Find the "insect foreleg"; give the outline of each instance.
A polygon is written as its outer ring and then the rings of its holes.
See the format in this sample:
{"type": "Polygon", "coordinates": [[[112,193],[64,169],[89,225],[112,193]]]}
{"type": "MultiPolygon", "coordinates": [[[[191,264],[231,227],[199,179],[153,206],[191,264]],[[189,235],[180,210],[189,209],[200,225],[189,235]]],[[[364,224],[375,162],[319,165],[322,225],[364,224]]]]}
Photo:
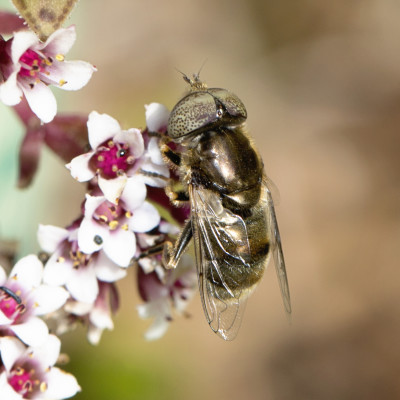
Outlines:
{"type": "Polygon", "coordinates": [[[164,246],[163,257],[163,263],[165,268],[169,269],[176,268],[177,265],[180,259],[191,239],[193,235],[192,228],[191,220],[188,220],[184,226],[174,245],[169,241],[165,242],[164,246]]]}
{"type": "Polygon", "coordinates": [[[165,160],[170,164],[171,164],[176,167],[181,165],[181,155],[171,149],[166,143],[165,143],[160,146],[160,148],[161,152],[164,157],[165,160]]]}

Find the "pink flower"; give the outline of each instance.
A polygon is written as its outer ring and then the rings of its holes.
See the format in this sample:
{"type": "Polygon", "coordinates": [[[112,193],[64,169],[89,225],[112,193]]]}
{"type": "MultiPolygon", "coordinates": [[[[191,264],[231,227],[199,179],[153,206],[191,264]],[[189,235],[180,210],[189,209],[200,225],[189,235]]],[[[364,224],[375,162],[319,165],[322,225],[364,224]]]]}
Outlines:
{"type": "Polygon", "coordinates": [[[41,345],[48,335],[48,328],[44,321],[38,317],[54,311],[62,306],[68,298],[68,293],[62,288],[42,284],[43,265],[35,255],[29,255],[18,261],[7,278],[4,271],[0,266],[0,336],[11,335],[15,335],[26,344],[36,346],[41,345]]]}
{"type": "Polygon", "coordinates": [[[79,249],[77,238],[78,228],[65,229],[48,225],[40,225],[38,232],[38,240],[43,250],[52,254],[46,264],[44,270],[44,275],[43,279],[45,283],[57,286],[65,286],[73,298],[78,301],[88,303],[93,303],[96,299],[99,293],[99,281],[109,282],[113,282],[126,276],[126,269],[120,267],[108,258],[103,251],[95,252],[91,254],[86,254],[79,249]]]}
{"type": "Polygon", "coordinates": [[[16,338],[12,337],[6,337],[0,338],[0,344],[1,360],[4,367],[0,374],[0,388],[1,398],[5,400],[21,400],[25,399],[46,400],[56,400],[68,398],[73,396],[81,390],[74,376],[65,372],[54,366],[60,354],[60,341],[55,335],[49,335],[44,343],[39,347],[27,347],[16,338]]]}
{"type": "Polygon", "coordinates": [[[57,106],[55,98],[48,86],[53,85],[65,90],[78,90],[87,84],[96,68],[87,62],[81,61],[65,61],[65,55],[72,46],[76,38],[75,26],[55,31],[44,43],[40,42],[37,36],[32,31],[20,31],[15,33],[13,38],[8,41],[4,47],[2,57],[0,55],[0,75],[4,77],[4,82],[0,84],[0,100],[7,105],[13,106],[19,103],[24,94],[32,110],[42,122],[50,122],[56,114],[57,106]]]}
{"type": "Polygon", "coordinates": [[[156,208],[145,200],[146,194],[146,187],[141,176],[138,175],[128,180],[119,202],[115,204],[106,200],[105,196],[93,196],[87,195],[85,205],[85,216],[78,230],[78,244],[80,249],[87,254],[91,254],[102,249],[107,256],[118,265],[124,267],[128,267],[136,251],[136,241],[135,232],[146,232],[151,230],[159,224],[160,220],[160,216],[156,208]]]}
{"type": "MultiPolygon", "coordinates": [[[[164,270],[159,262],[158,268],[156,265],[154,272],[145,273],[142,268],[138,268],[138,278],[139,292],[145,303],[136,307],[141,318],[152,318],[153,322],[145,335],[146,340],[153,340],[158,339],[164,335],[167,330],[172,319],[173,310],[179,314],[183,313],[189,301],[193,296],[196,291],[197,285],[197,274],[191,257],[185,255],[176,269],[170,270],[164,270]]],[[[152,261],[156,261],[155,257],[152,261]]]]}

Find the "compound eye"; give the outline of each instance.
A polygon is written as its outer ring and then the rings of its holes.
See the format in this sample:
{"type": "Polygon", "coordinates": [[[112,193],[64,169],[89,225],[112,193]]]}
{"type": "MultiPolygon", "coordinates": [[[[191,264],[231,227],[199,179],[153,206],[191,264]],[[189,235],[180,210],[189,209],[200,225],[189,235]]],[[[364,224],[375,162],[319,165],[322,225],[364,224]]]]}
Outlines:
{"type": "Polygon", "coordinates": [[[184,136],[196,131],[204,130],[217,120],[217,107],[213,96],[204,91],[200,91],[192,93],[180,100],[171,112],[168,123],[168,134],[172,139],[184,136]]]}
{"type": "Polygon", "coordinates": [[[245,107],[242,101],[234,94],[228,91],[228,90],[216,88],[212,88],[207,91],[214,96],[224,107],[226,111],[228,117],[234,120],[236,119],[238,123],[246,121],[247,116],[247,112],[245,107]]]}

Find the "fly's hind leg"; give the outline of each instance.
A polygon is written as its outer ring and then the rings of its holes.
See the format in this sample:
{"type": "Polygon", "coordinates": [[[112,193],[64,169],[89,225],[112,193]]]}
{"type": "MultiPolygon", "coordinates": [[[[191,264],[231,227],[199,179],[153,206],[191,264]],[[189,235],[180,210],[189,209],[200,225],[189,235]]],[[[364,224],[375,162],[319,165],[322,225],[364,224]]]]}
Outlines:
{"type": "Polygon", "coordinates": [[[167,269],[177,268],[176,267],[180,259],[191,239],[193,235],[192,229],[191,220],[188,220],[185,224],[174,245],[170,241],[166,241],[164,245],[163,253],[162,258],[164,266],[167,269]]]}

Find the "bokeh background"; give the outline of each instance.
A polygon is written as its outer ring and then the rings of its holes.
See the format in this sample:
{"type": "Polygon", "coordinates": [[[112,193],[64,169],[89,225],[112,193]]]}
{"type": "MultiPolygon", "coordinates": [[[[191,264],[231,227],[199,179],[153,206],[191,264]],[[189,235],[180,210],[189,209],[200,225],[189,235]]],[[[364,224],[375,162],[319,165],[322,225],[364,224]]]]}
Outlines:
{"type": "MultiPolygon", "coordinates": [[[[98,348],[87,344],[83,328],[64,337],[63,348],[72,360],[65,368],[76,374],[83,389],[77,400],[184,399],[243,399],[294,400],[400,399],[398,369],[400,365],[400,279],[399,268],[400,250],[400,2],[392,0],[338,0],[331,2],[317,0],[245,1],[212,0],[80,1],[68,22],[77,24],[78,40],[68,58],[92,61],[99,69],[88,86],[78,93],[56,92],[61,111],[89,113],[92,109],[113,115],[126,127],[144,127],[144,105],[157,100],[172,108],[186,88],[178,69],[188,74],[196,72],[207,59],[200,76],[211,86],[226,88],[236,93],[248,107],[248,125],[264,160],[267,173],[279,188],[280,199],[277,210],[289,276],[293,307],[292,324],[286,320],[273,267],[268,268],[264,279],[249,302],[238,338],[227,344],[211,333],[205,321],[198,295],[188,308],[192,318],[175,320],[166,336],[157,342],[145,342],[142,335],[149,323],[138,319],[135,307],[139,301],[133,272],[120,284],[122,307],[115,320],[115,331],[105,333],[98,348]]],[[[3,239],[19,239],[20,256],[37,250],[36,231],[38,222],[65,226],[78,214],[84,188],[73,180],[57,158],[45,150],[35,184],[24,192],[16,190],[16,154],[24,132],[12,110],[0,105],[1,130],[0,163],[0,232],[3,239]]],[[[0,0],[1,9],[13,9],[9,1],[0,0]]]]}

